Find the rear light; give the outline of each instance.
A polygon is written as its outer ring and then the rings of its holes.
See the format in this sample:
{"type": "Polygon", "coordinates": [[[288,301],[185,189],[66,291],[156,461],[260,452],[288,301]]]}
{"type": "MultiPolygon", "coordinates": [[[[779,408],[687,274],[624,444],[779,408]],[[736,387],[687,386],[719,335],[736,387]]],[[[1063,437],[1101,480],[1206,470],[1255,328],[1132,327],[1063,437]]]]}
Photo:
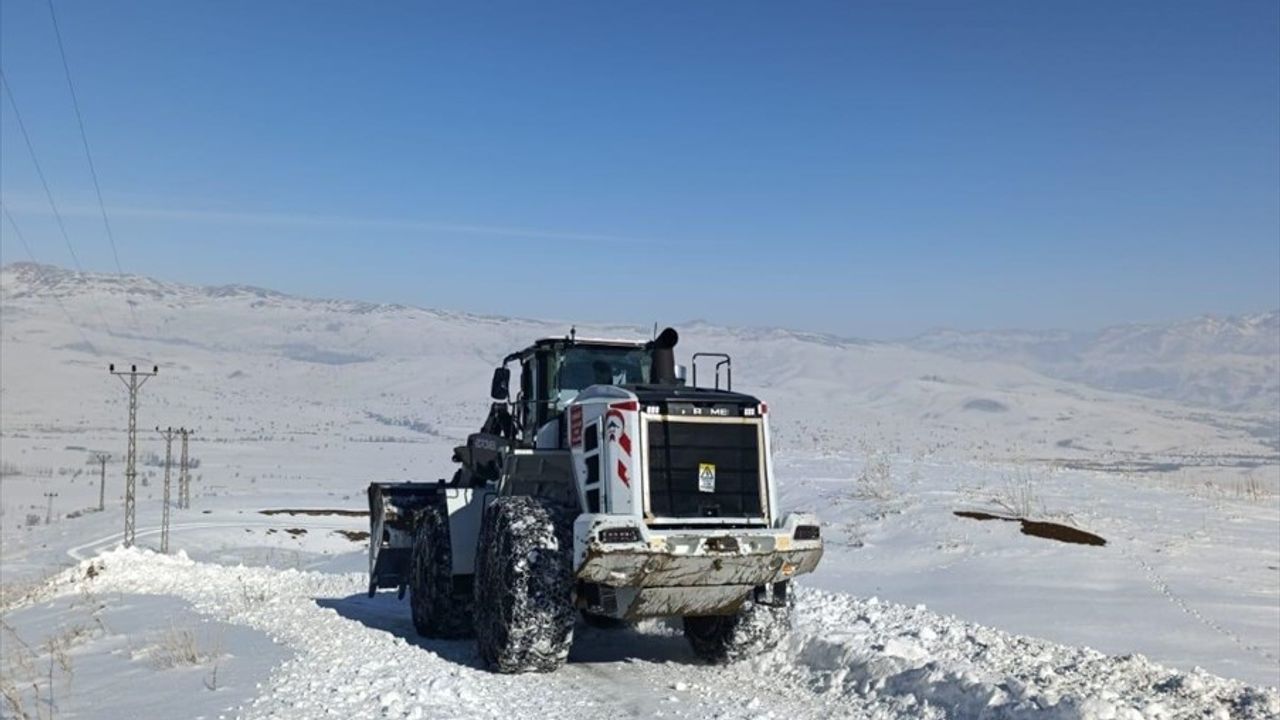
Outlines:
{"type": "Polygon", "coordinates": [[[759,408],[759,412],[762,416],[768,414],[768,406],[766,402],[761,402],[759,408]]]}
{"type": "Polygon", "coordinates": [[[820,530],[819,526],[813,525],[802,525],[796,527],[793,536],[795,540],[816,540],[820,538],[820,530]]]}
{"type": "Polygon", "coordinates": [[[602,530],[598,532],[597,537],[602,543],[624,543],[639,542],[641,538],[639,529],[634,527],[610,527],[602,530]]]}

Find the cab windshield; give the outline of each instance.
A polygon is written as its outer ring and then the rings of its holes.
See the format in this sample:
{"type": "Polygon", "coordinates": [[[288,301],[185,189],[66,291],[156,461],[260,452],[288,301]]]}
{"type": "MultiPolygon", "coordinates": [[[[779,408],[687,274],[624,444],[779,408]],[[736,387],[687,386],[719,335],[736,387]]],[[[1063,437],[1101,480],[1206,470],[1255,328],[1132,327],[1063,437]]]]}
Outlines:
{"type": "Polygon", "coordinates": [[[557,387],[560,392],[577,391],[596,384],[614,385],[650,383],[651,354],[642,348],[578,347],[571,347],[564,352],[557,373],[557,387]]]}

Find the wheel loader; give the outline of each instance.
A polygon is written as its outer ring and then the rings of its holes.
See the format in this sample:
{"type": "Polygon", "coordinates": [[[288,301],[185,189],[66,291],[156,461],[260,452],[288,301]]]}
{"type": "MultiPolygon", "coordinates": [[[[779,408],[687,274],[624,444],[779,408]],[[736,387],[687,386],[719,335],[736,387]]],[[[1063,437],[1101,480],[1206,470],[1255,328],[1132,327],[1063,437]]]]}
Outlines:
{"type": "Polygon", "coordinates": [[[793,579],[814,569],[824,552],[818,520],[812,513],[780,513],[771,458],[768,404],[732,389],[732,358],[722,353],[695,353],[687,367],[675,364],[676,330],[668,328],[651,340],[638,342],[565,337],[541,339],[504,359],[492,377],[490,410],[481,430],[453,451],[457,469],[450,480],[370,484],[370,595],[389,587],[407,593],[414,626],[421,635],[436,638],[474,637],[484,663],[498,672],[550,672],[566,662],[578,618],[593,625],[612,626],[643,618],[678,618],[695,653],[713,662],[731,662],[771,649],[790,629],[793,579]],[[714,382],[698,385],[699,366],[713,372],[714,382]],[[518,385],[512,398],[511,367],[518,366],[518,385]]]}

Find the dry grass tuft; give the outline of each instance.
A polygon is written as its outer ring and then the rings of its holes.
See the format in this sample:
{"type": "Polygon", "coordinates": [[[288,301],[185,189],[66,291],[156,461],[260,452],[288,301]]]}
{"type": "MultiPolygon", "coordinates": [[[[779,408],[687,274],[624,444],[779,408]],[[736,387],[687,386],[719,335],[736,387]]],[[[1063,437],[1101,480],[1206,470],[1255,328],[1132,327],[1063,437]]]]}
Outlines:
{"type": "Polygon", "coordinates": [[[201,665],[219,659],[223,654],[220,634],[206,638],[204,643],[200,642],[194,628],[173,625],[155,637],[147,653],[154,668],[161,669],[201,665]]]}

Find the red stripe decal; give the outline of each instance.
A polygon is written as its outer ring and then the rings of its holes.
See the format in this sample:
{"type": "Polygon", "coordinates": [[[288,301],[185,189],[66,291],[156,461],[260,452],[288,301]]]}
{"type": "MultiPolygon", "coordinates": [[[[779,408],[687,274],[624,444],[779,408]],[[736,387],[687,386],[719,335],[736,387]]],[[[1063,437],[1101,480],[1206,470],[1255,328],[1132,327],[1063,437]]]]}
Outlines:
{"type": "Polygon", "coordinates": [[[619,436],[618,442],[624,453],[629,456],[631,455],[631,442],[628,434],[624,432],[619,436]]]}
{"type": "Polygon", "coordinates": [[[620,459],[617,464],[617,470],[619,478],[628,488],[629,486],[629,480],[626,466],[620,459]]]}

